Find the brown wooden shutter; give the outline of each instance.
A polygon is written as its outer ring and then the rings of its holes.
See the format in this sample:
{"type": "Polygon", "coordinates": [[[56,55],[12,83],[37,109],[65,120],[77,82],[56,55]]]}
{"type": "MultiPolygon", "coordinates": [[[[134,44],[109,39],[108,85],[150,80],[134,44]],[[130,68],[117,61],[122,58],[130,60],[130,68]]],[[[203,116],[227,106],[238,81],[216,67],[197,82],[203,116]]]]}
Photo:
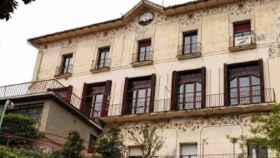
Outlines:
{"type": "Polygon", "coordinates": [[[110,103],[110,98],[111,90],[112,82],[113,81],[110,80],[106,81],[105,86],[105,92],[103,100],[102,110],[101,113],[101,117],[105,117],[108,116],[108,112],[110,103]]]}
{"type": "Polygon", "coordinates": [[[177,87],[177,73],[178,72],[174,71],[172,73],[172,84],[171,88],[172,86],[171,91],[171,108],[170,106],[171,111],[176,111],[177,109],[177,95],[176,93],[177,89],[176,91],[177,87]]]}
{"type": "Polygon", "coordinates": [[[259,61],[258,59],[259,71],[260,75],[261,89],[261,102],[263,102],[264,104],[265,100],[265,89],[264,74],[264,66],[263,61],[261,58],[259,61]]]}
{"type": "Polygon", "coordinates": [[[81,101],[80,110],[81,111],[84,113],[86,113],[85,108],[86,110],[85,105],[85,101],[86,93],[88,88],[88,84],[86,83],[84,83],[82,95],[81,101]]]}
{"type": "Polygon", "coordinates": [[[229,89],[228,74],[228,65],[226,64],[224,64],[224,106],[229,106],[230,103],[229,98],[230,100],[229,93],[229,89]]]}
{"type": "Polygon", "coordinates": [[[201,69],[202,77],[202,108],[205,108],[206,106],[206,98],[207,100],[206,95],[206,77],[207,79],[206,72],[206,67],[204,67],[201,69]]]}
{"type": "Polygon", "coordinates": [[[150,101],[149,112],[152,112],[150,113],[154,112],[155,98],[156,84],[156,74],[152,74],[151,79],[151,96],[150,101]]]}
{"type": "Polygon", "coordinates": [[[123,94],[122,109],[122,115],[125,115],[129,113],[129,107],[128,107],[129,105],[128,100],[128,96],[129,82],[129,78],[125,78],[125,81],[123,94]]]}

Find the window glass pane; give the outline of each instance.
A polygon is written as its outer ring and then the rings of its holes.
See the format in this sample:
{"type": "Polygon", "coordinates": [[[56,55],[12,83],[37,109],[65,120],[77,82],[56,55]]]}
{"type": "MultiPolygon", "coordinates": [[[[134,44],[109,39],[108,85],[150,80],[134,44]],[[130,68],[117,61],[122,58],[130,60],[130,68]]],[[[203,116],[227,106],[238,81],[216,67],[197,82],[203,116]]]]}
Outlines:
{"type": "Polygon", "coordinates": [[[260,85],[260,81],[259,77],[253,76],[252,76],[251,80],[252,78],[252,85],[260,85]]]}
{"type": "Polygon", "coordinates": [[[233,98],[238,97],[237,92],[237,88],[232,88],[230,91],[230,97],[233,98]]]}
{"type": "Polygon", "coordinates": [[[231,79],[230,86],[232,88],[237,87],[237,78],[236,78],[232,80],[231,79]]]}
{"type": "Polygon", "coordinates": [[[193,93],[194,91],[194,84],[186,84],[185,89],[186,93],[193,93]]]}
{"type": "Polygon", "coordinates": [[[261,95],[261,87],[259,86],[253,86],[252,89],[252,95],[255,96],[261,95]]]}
{"type": "Polygon", "coordinates": [[[249,86],[249,77],[242,77],[238,79],[240,80],[239,81],[240,87],[244,87],[249,86]]]}
{"type": "Polygon", "coordinates": [[[202,84],[198,82],[196,84],[196,90],[198,91],[202,91],[202,84]]]}
{"type": "Polygon", "coordinates": [[[180,154],[181,158],[196,158],[198,150],[197,152],[197,144],[182,144],[180,148],[181,148],[180,150],[180,154]]]}
{"type": "Polygon", "coordinates": [[[231,105],[237,105],[238,103],[238,102],[237,98],[231,98],[230,102],[231,100],[231,105]]]}

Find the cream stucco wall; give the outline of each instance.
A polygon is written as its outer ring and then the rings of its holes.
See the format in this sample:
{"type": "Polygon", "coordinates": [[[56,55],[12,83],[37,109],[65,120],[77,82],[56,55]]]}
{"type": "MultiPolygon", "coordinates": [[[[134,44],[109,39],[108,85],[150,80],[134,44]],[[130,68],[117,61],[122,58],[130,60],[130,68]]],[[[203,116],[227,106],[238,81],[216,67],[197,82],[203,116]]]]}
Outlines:
{"type": "MultiPolygon", "coordinates": [[[[280,102],[280,76],[279,72],[280,64],[280,0],[264,0],[260,1],[250,0],[246,0],[242,5],[234,4],[193,13],[192,16],[186,14],[169,17],[156,13],[154,21],[150,24],[146,26],[140,26],[137,22],[137,18],[124,27],[106,32],[91,34],[71,39],[70,43],[66,40],[48,44],[47,47],[41,46],[42,60],[38,60],[36,69],[39,72],[35,75],[37,80],[50,79],[54,77],[56,67],[60,65],[61,61],[61,56],[66,53],[74,53],[74,68],[72,77],[65,79],[60,79],[60,81],[67,85],[73,85],[74,92],[81,96],[84,83],[91,83],[109,80],[112,80],[111,100],[110,101],[111,105],[116,104],[121,104],[123,93],[125,77],[132,77],[149,75],[153,73],[157,75],[155,99],[167,99],[171,97],[171,85],[172,71],[177,70],[185,70],[199,68],[205,66],[207,69],[207,94],[219,94],[223,93],[224,80],[223,71],[225,63],[230,64],[262,59],[264,60],[265,88],[273,88],[276,93],[276,100],[280,102]],[[233,53],[228,50],[229,42],[232,31],[232,22],[250,19],[252,23],[252,30],[256,33],[257,39],[257,48],[233,53]],[[199,42],[202,42],[202,57],[198,58],[179,61],[176,57],[178,51],[178,47],[182,44],[182,33],[194,29],[198,30],[199,42]],[[131,66],[132,58],[132,54],[136,52],[137,44],[137,40],[151,38],[154,52],[154,65],[135,68],[131,66]],[[99,47],[111,45],[110,55],[112,62],[110,72],[94,73],[90,72],[92,60],[96,59],[97,50],[99,47]]],[[[208,139],[208,144],[205,145],[205,153],[211,154],[232,153],[232,145],[225,136],[233,134],[237,136],[243,133],[249,133],[247,127],[242,128],[235,118],[228,117],[226,118],[217,118],[199,119],[207,122],[202,125],[198,123],[199,128],[193,130],[189,129],[183,130],[173,126],[175,128],[163,128],[161,135],[164,135],[167,139],[163,148],[159,154],[162,155],[178,155],[178,148],[179,143],[194,142],[201,143],[201,137],[208,139]],[[231,120],[234,122],[218,124],[219,120],[231,120]],[[216,123],[211,127],[211,120],[216,123]]],[[[65,119],[69,115],[61,114],[61,109],[50,108],[50,116],[55,118],[46,125],[47,129],[52,130],[53,126],[51,122],[64,123],[64,120],[69,120],[77,129],[81,129],[82,135],[86,138],[87,136],[83,134],[88,127],[83,126],[71,119],[65,119]]],[[[187,126],[190,122],[186,119],[168,121],[161,123],[167,126],[170,124],[184,124],[187,126]]],[[[111,115],[120,114],[121,107],[116,108],[111,106],[109,113],[111,115]]],[[[67,128],[65,129],[59,129],[58,133],[66,134],[67,128]]],[[[155,107],[155,111],[161,111],[164,107],[155,107]]],[[[169,107],[165,107],[167,111],[169,107]]],[[[201,154],[201,147],[199,151],[201,154]]]]}

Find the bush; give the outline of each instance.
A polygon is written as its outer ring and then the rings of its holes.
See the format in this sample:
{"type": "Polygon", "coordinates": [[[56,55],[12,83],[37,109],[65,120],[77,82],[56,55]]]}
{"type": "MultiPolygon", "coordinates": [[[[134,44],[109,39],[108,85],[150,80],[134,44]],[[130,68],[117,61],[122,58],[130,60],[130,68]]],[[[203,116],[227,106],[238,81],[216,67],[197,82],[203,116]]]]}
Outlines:
{"type": "Polygon", "coordinates": [[[53,154],[45,154],[37,152],[30,151],[26,150],[22,150],[12,149],[5,147],[1,147],[0,145],[0,158],[62,158],[57,156],[59,155],[53,154]]]}
{"type": "Polygon", "coordinates": [[[62,156],[63,154],[64,158],[81,158],[82,156],[81,157],[81,152],[84,148],[83,145],[83,141],[80,137],[79,133],[74,131],[72,132],[70,132],[67,138],[67,140],[64,145],[63,151],[62,152],[62,156]]]}
{"type": "Polygon", "coordinates": [[[120,135],[120,129],[116,128],[113,128],[107,131],[99,138],[98,139],[95,146],[97,154],[93,155],[93,158],[121,158],[122,154],[122,150],[123,146],[120,135]]]}
{"type": "Polygon", "coordinates": [[[8,114],[4,117],[3,126],[1,132],[0,141],[1,139],[0,144],[5,145],[9,144],[7,145],[14,147],[22,147],[26,148],[31,146],[32,143],[31,140],[40,138],[42,135],[37,129],[35,126],[36,122],[30,117],[24,115],[18,114],[8,114]],[[7,135],[7,134],[12,136],[8,138],[2,135],[7,135]]]}

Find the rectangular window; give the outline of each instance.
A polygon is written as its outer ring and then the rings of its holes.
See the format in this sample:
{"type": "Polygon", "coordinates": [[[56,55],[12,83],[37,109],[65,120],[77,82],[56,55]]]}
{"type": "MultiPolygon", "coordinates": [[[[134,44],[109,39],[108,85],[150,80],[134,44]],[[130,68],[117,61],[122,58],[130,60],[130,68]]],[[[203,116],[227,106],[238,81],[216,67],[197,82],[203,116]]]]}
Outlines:
{"type": "Polygon", "coordinates": [[[263,147],[260,146],[253,143],[249,143],[247,144],[248,152],[248,158],[268,158],[268,152],[267,148],[263,147]]]}
{"type": "Polygon", "coordinates": [[[176,86],[172,89],[173,96],[176,97],[176,107],[171,109],[182,110],[187,110],[203,108],[205,105],[205,86],[206,70],[207,69],[203,68],[202,69],[190,70],[185,71],[177,72],[173,74],[173,78],[176,78],[176,81],[174,81],[175,85],[176,86]]]}
{"type": "Polygon", "coordinates": [[[130,101],[132,108],[132,113],[138,114],[139,113],[148,113],[149,111],[151,95],[151,80],[144,80],[142,81],[134,81],[132,84],[132,86],[129,92],[131,96],[130,97],[131,101],[130,101]]]}
{"type": "Polygon", "coordinates": [[[96,69],[98,69],[105,68],[110,66],[109,63],[110,65],[109,61],[110,63],[109,59],[109,55],[110,47],[105,47],[103,48],[99,48],[98,53],[98,60],[96,64],[96,69]]]}
{"type": "Polygon", "coordinates": [[[105,82],[89,84],[86,84],[84,88],[83,97],[82,101],[83,101],[82,105],[83,109],[82,110],[88,117],[92,119],[98,117],[103,117],[107,116],[109,100],[108,100],[110,93],[111,86],[111,82],[109,81],[105,82]]]}
{"type": "Polygon", "coordinates": [[[197,144],[195,143],[193,144],[181,144],[180,149],[180,158],[197,158],[197,144]]]}
{"type": "Polygon", "coordinates": [[[143,153],[141,147],[129,147],[129,156],[127,157],[132,158],[142,158],[143,153]]]}
{"type": "Polygon", "coordinates": [[[73,61],[73,54],[66,54],[68,55],[63,55],[61,70],[60,74],[63,74],[72,73],[73,61]]]}
{"type": "Polygon", "coordinates": [[[138,62],[151,61],[152,59],[152,54],[151,39],[144,39],[146,40],[142,40],[138,41],[138,59],[137,57],[138,62]]]}
{"type": "Polygon", "coordinates": [[[122,111],[123,115],[130,114],[139,114],[153,112],[154,106],[155,85],[156,83],[156,75],[154,74],[150,76],[139,77],[135,78],[128,78],[125,80],[125,84],[123,100],[123,106],[122,111]]]}
{"type": "Polygon", "coordinates": [[[247,21],[238,22],[234,23],[233,26],[233,32],[234,46],[238,46],[247,45],[251,44],[252,40],[252,37],[251,24],[250,20],[245,20],[247,21]]]}
{"type": "Polygon", "coordinates": [[[192,32],[187,32],[183,33],[183,50],[182,54],[186,54],[185,55],[197,53],[199,52],[199,48],[198,39],[197,31],[190,31],[192,32]]]}
{"type": "Polygon", "coordinates": [[[261,92],[262,86],[260,69],[259,65],[255,64],[252,65],[240,66],[229,68],[229,79],[228,77],[229,87],[230,105],[250,104],[257,103],[261,103],[262,99],[262,90],[261,92]]]}
{"type": "Polygon", "coordinates": [[[89,139],[88,152],[89,153],[93,153],[94,151],[94,149],[97,138],[96,136],[91,134],[89,139]]]}

